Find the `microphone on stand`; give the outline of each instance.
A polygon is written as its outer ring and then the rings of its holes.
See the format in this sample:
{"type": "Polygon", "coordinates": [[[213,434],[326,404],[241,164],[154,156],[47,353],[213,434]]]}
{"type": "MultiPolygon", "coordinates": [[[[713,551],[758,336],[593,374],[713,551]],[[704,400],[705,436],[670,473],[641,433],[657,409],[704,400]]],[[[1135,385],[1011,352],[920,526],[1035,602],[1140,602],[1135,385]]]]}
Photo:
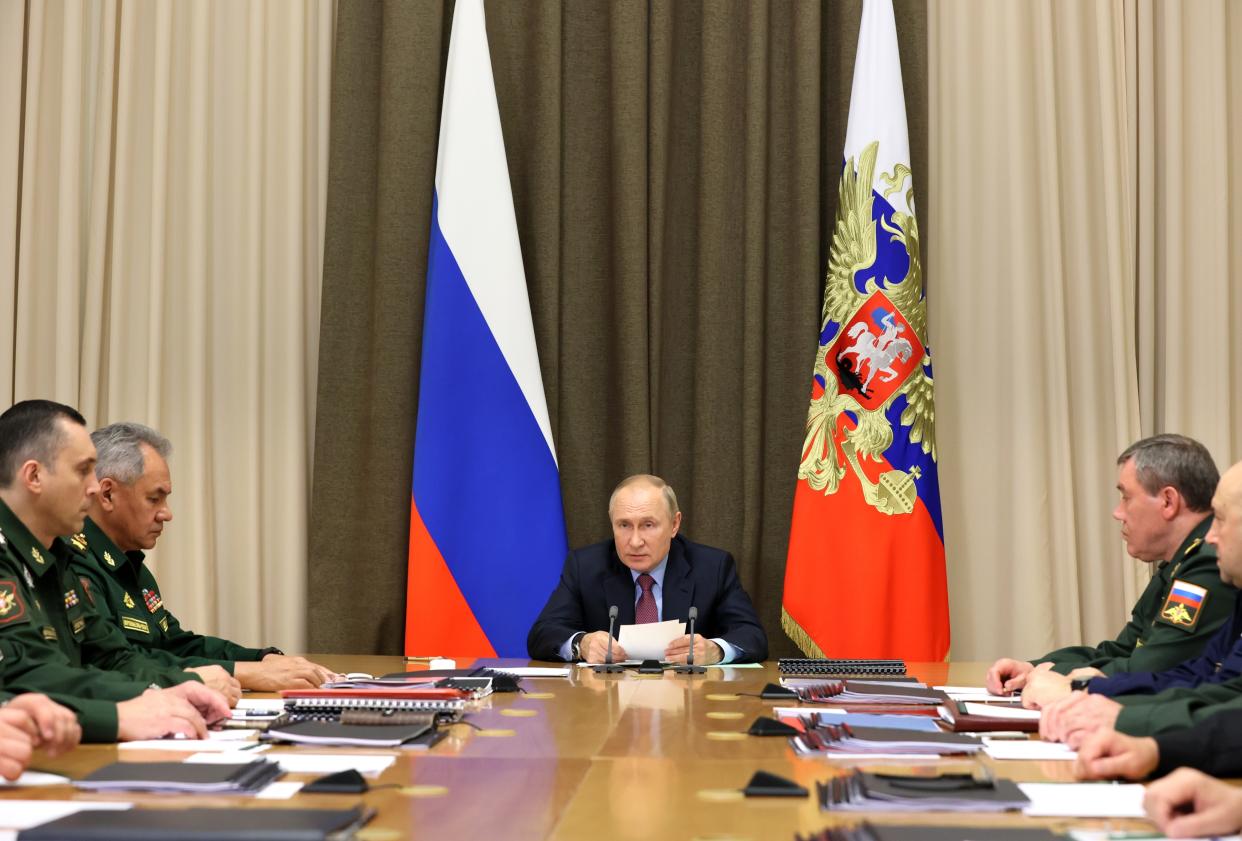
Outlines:
{"type": "Polygon", "coordinates": [[[622,665],[614,663],[613,658],[613,634],[616,620],[619,611],[617,605],[611,605],[609,609],[609,628],[608,632],[609,638],[608,646],[605,663],[593,666],[593,670],[597,673],[619,673],[625,671],[622,665]]]}
{"type": "Polygon", "coordinates": [[[698,614],[697,607],[691,606],[688,612],[690,645],[686,664],[675,666],[674,671],[680,674],[702,674],[706,672],[705,667],[694,665],[695,622],[698,614]]]}

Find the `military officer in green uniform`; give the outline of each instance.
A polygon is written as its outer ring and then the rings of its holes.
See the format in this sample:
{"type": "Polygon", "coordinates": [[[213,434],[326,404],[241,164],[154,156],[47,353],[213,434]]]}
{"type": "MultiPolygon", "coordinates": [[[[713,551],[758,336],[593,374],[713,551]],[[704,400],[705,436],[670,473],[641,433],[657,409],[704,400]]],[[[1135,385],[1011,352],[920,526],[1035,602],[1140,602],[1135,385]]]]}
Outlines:
{"type": "Polygon", "coordinates": [[[186,631],[163,602],[158,583],[144,561],[144,551],[153,548],[173,515],[167,501],[172,489],[168,462],[172,444],[152,428],[136,423],[115,423],[95,431],[91,436],[98,455],[95,471],[101,488],[92,501],[83,531],[72,539],[81,552],[70,564],[97,609],[111,620],[136,647],[154,654],[222,665],[239,680],[243,688],[262,691],[316,687],[334,678],[332,671],[300,657],[288,656],[275,647],[254,648],[216,637],[186,631]]]}
{"type": "Polygon", "coordinates": [[[80,530],[89,501],[99,488],[94,476],[95,452],[81,415],[69,407],[47,401],[23,401],[0,415],[0,679],[7,690],[45,692],[75,709],[87,739],[107,741],[177,732],[202,733],[205,721],[227,716],[227,702],[220,694],[203,686],[195,675],[172,668],[143,656],[103,617],[93,609],[67,565],[74,549],[60,535],[80,530]],[[164,693],[149,691],[160,687],[172,687],[164,693]]]}
{"type": "Polygon", "coordinates": [[[992,665],[986,677],[991,692],[1008,693],[1024,689],[1024,702],[1037,706],[1069,692],[1071,680],[1131,672],[1159,671],[1197,655],[1214,632],[1231,616],[1237,591],[1221,580],[1214,548],[1203,540],[1211,524],[1211,498],[1220,475],[1211,456],[1203,445],[1182,435],[1162,434],[1137,441],[1117,458],[1119,502],[1112,515],[1120,522],[1129,554],[1141,561],[1156,564],[1156,572],[1133,608],[1131,618],[1116,639],[1093,646],[1074,646],[1056,650],[1028,663],[1004,657],[992,665]],[[1174,592],[1175,583],[1179,593],[1198,597],[1197,606],[1190,608],[1174,592]]]}
{"type": "MultiPolygon", "coordinates": [[[[1110,727],[1132,736],[1150,736],[1191,726],[1221,712],[1242,709],[1242,603],[1237,604],[1228,624],[1221,627],[1200,656],[1157,674],[1133,673],[1087,681],[1085,686],[1045,708],[1041,723],[1041,734],[1048,739],[1065,741],[1075,748],[1095,732],[1110,727]]],[[[1221,578],[1242,586],[1242,462],[1231,467],[1222,478],[1213,499],[1214,523],[1205,540],[1217,547],[1221,578]]]]}

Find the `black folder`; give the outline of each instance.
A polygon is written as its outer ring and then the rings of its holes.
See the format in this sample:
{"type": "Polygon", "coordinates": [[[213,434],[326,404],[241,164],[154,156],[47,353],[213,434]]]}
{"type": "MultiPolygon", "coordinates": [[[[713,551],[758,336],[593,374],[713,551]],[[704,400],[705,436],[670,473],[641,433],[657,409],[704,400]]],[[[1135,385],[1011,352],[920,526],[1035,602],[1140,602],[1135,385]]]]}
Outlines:
{"type": "Polygon", "coordinates": [[[210,793],[231,794],[256,792],[283,774],[278,763],[261,759],[241,764],[202,764],[178,762],[117,762],[100,768],[73,784],[78,788],[97,791],[128,790],[145,790],[190,793],[210,793]]]}
{"type": "Polygon", "coordinates": [[[273,808],[219,808],[100,810],[84,811],[20,832],[18,841],[238,841],[323,841],[330,838],[349,836],[373,816],[374,810],[356,807],[348,810],[273,808]]]}

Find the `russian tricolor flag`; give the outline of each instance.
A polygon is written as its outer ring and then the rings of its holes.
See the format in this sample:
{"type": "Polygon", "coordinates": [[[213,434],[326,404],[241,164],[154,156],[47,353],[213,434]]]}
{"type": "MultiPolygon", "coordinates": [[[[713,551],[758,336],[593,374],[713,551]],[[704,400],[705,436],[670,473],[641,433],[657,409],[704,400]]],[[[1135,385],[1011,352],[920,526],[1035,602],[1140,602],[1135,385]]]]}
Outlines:
{"type": "Polygon", "coordinates": [[[539,367],[490,60],[482,0],[459,0],[455,9],[447,63],[430,240],[412,490],[405,654],[525,657],[526,633],[557,582],[567,547],[557,463],[539,367]]]}
{"type": "Polygon", "coordinates": [[[1206,589],[1195,585],[1189,584],[1180,580],[1175,580],[1172,587],[1169,600],[1187,605],[1196,608],[1200,606],[1206,593],[1206,589]]]}

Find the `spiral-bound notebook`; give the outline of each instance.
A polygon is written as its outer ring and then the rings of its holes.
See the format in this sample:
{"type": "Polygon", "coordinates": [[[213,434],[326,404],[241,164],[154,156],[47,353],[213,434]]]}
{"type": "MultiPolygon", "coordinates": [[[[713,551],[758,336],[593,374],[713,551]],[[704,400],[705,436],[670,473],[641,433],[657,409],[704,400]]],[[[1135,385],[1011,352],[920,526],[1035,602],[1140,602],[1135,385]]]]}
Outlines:
{"type": "Polygon", "coordinates": [[[804,675],[817,676],[821,675],[842,676],[906,676],[906,663],[902,660],[831,659],[821,658],[783,658],[777,661],[779,672],[783,675],[804,675]]]}

